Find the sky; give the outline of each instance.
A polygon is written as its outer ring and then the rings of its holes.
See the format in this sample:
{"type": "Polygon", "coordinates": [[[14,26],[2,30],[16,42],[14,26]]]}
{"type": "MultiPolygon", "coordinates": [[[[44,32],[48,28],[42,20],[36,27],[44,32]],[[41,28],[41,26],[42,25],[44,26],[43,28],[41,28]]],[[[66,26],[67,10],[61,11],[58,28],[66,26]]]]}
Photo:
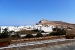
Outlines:
{"type": "Polygon", "coordinates": [[[18,25],[33,25],[40,21],[40,20],[45,19],[51,21],[62,21],[70,23],[75,23],[75,0],[0,0],[0,24],[1,26],[6,25],[13,25],[17,26],[18,25]]]}

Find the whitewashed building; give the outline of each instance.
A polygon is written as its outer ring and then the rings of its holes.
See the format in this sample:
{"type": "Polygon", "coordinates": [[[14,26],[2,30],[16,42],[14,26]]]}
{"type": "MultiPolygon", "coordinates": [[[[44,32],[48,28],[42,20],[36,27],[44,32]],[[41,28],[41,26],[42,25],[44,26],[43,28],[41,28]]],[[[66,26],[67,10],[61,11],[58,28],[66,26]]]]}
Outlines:
{"type": "Polygon", "coordinates": [[[9,31],[15,31],[16,32],[22,30],[33,30],[37,29],[41,31],[48,32],[52,32],[53,30],[51,29],[55,27],[51,25],[46,26],[44,25],[34,25],[32,26],[17,26],[19,27],[11,26],[0,26],[0,33],[2,33],[2,32],[6,27],[8,30],[9,31]]]}
{"type": "Polygon", "coordinates": [[[51,30],[55,27],[51,25],[46,26],[42,25],[36,25],[35,24],[34,29],[37,29],[41,31],[48,32],[52,32],[54,30],[51,30]]]}

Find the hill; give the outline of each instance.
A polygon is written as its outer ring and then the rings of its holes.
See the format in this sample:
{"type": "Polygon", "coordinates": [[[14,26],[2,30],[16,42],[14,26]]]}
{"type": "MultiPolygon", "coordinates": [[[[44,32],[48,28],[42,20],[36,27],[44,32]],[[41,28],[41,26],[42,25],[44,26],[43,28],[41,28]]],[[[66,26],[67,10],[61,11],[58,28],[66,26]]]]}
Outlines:
{"type": "Polygon", "coordinates": [[[44,20],[40,20],[37,24],[48,25],[59,26],[71,27],[75,27],[75,24],[73,24],[61,21],[51,21],[43,19],[44,20]]]}

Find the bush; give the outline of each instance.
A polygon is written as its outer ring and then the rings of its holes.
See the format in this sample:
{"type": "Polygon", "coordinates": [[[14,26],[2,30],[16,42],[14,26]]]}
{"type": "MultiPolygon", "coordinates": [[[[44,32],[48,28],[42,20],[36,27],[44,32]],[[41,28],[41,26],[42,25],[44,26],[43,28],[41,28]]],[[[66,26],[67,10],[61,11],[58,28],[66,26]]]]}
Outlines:
{"type": "Polygon", "coordinates": [[[66,39],[74,39],[75,35],[75,34],[68,34],[67,36],[66,34],[66,39]]]}
{"type": "Polygon", "coordinates": [[[37,29],[31,31],[38,32],[40,31],[37,29]]]}
{"type": "Polygon", "coordinates": [[[6,33],[1,33],[0,36],[0,38],[6,38],[10,36],[6,33]]]}
{"type": "Polygon", "coordinates": [[[58,29],[56,28],[51,29],[54,31],[55,31],[58,29]]]}
{"type": "Polygon", "coordinates": [[[55,36],[56,35],[66,35],[66,31],[53,31],[55,32],[51,32],[49,35],[55,36]]]}
{"type": "Polygon", "coordinates": [[[11,35],[11,37],[18,37],[15,35],[11,35]]]}
{"type": "Polygon", "coordinates": [[[40,33],[39,33],[35,36],[37,37],[41,37],[44,36],[40,33]]]}
{"type": "Polygon", "coordinates": [[[50,35],[66,35],[66,30],[63,28],[53,28],[53,32],[50,33],[50,35]]]}
{"type": "Polygon", "coordinates": [[[4,39],[0,39],[0,42],[11,42],[8,40],[4,39]]]}
{"type": "Polygon", "coordinates": [[[10,40],[2,39],[0,39],[0,43],[8,42],[10,45],[10,40]]]}
{"type": "Polygon", "coordinates": [[[52,36],[59,35],[58,32],[51,32],[52,33],[48,34],[52,36]]]}
{"type": "Polygon", "coordinates": [[[35,37],[31,34],[28,34],[24,37],[27,38],[33,38],[35,37]]]}
{"type": "Polygon", "coordinates": [[[8,33],[8,29],[6,27],[0,35],[0,38],[5,38],[9,37],[8,33]]]}
{"type": "Polygon", "coordinates": [[[70,34],[65,35],[67,36],[74,36],[75,38],[75,34],[70,33],[70,34]]]}

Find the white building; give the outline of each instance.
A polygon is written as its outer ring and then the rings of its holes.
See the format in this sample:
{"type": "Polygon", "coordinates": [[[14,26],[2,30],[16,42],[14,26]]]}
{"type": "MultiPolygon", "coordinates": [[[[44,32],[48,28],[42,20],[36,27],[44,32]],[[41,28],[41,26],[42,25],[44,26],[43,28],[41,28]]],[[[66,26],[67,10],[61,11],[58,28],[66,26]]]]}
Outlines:
{"type": "Polygon", "coordinates": [[[17,27],[11,26],[0,26],[0,32],[1,34],[6,27],[8,30],[9,31],[19,31],[17,27]]]}
{"type": "Polygon", "coordinates": [[[51,26],[47,27],[42,26],[41,29],[42,30],[45,32],[52,32],[53,31],[51,26]]]}
{"type": "Polygon", "coordinates": [[[51,25],[50,26],[48,25],[49,26],[40,25],[36,25],[35,24],[34,29],[37,29],[41,31],[48,32],[52,32],[53,30],[51,29],[55,27],[51,25]]]}
{"type": "Polygon", "coordinates": [[[16,32],[22,30],[33,30],[37,29],[41,31],[48,32],[52,32],[53,30],[51,29],[55,27],[51,25],[46,26],[44,25],[35,25],[33,26],[21,26],[17,27],[13,26],[0,26],[0,33],[2,33],[2,32],[6,27],[8,30],[9,31],[15,31],[16,32]]]}

